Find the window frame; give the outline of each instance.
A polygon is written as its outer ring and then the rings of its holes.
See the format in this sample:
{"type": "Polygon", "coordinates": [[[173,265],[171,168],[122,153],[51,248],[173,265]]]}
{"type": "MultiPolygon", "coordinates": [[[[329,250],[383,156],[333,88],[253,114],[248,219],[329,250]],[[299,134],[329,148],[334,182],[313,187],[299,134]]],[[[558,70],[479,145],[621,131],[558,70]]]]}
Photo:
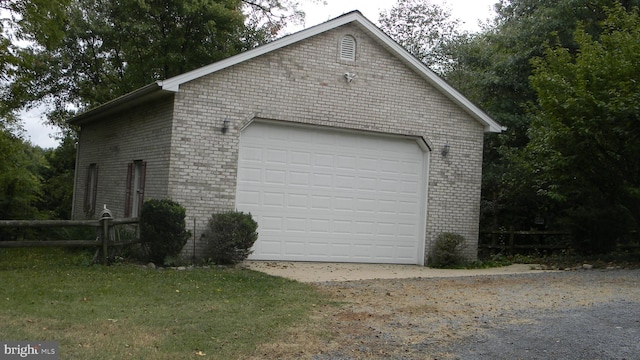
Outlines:
{"type": "Polygon", "coordinates": [[[147,165],[146,161],[140,160],[135,160],[127,164],[126,198],[124,215],[126,218],[133,217],[139,217],[144,202],[144,198],[146,177],[146,167],[147,165]]]}

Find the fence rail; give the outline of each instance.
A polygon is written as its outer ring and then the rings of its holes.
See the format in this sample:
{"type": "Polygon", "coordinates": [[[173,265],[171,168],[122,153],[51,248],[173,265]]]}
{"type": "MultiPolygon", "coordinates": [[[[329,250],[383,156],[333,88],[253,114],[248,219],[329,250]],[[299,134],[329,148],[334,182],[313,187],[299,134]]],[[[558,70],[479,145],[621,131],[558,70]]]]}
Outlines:
{"type": "Polygon", "coordinates": [[[560,250],[569,248],[571,233],[560,231],[527,231],[504,230],[500,231],[482,231],[480,234],[480,240],[478,245],[479,249],[494,250],[505,250],[513,254],[520,250],[532,250],[536,249],[543,250],[560,250]]]}
{"type": "MultiPolygon", "coordinates": [[[[0,227],[63,227],[86,226],[96,227],[101,226],[101,220],[0,220],[0,227]]],[[[140,221],[138,218],[125,218],[117,219],[111,218],[111,225],[136,224],[140,221]]]]}
{"type": "Polygon", "coordinates": [[[109,248],[114,247],[133,244],[140,243],[139,235],[133,239],[125,241],[116,241],[114,236],[112,236],[115,232],[115,226],[133,224],[137,225],[139,222],[139,218],[126,218],[116,219],[111,216],[111,212],[105,207],[99,220],[0,220],[0,228],[31,228],[54,227],[93,227],[97,229],[97,235],[95,239],[89,240],[74,240],[70,239],[60,240],[40,240],[0,241],[0,248],[44,247],[95,247],[101,250],[103,265],[108,265],[108,260],[109,248]]]}

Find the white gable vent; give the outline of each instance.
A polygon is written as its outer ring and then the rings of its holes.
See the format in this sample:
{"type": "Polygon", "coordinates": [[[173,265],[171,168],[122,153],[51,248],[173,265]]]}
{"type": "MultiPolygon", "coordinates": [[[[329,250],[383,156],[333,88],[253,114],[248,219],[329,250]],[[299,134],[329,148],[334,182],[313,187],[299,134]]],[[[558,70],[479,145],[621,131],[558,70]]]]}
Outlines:
{"type": "Polygon", "coordinates": [[[340,46],[340,60],[355,61],[356,47],[356,41],[354,37],[350,35],[346,35],[341,39],[340,46]]]}

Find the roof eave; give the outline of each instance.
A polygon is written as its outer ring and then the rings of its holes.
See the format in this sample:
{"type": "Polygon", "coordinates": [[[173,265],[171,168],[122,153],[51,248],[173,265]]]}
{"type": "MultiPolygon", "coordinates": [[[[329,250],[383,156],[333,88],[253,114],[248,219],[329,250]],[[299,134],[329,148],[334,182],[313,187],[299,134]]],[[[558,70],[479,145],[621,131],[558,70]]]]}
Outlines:
{"type": "Polygon", "coordinates": [[[158,82],[154,82],[103,104],[91,109],[76,116],[69,120],[68,123],[74,125],[80,125],[106,116],[123,110],[133,106],[141,102],[147,101],[148,99],[157,97],[168,92],[162,88],[158,82]]]}

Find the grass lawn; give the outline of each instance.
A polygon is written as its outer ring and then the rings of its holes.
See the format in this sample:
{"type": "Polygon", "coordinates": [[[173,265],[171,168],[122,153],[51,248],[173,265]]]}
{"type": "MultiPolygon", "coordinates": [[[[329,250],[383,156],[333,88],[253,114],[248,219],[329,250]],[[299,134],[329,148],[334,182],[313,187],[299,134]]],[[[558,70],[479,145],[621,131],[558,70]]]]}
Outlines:
{"type": "Polygon", "coordinates": [[[0,249],[0,340],[58,341],[60,359],[177,359],[200,358],[235,359],[253,355],[258,345],[282,338],[288,328],[308,321],[313,307],[329,304],[329,300],[308,285],[243,269],[152,270],[125,264],[107,267],[89,265],[87,253],[48,248],[44,249],[0,249]]]}

